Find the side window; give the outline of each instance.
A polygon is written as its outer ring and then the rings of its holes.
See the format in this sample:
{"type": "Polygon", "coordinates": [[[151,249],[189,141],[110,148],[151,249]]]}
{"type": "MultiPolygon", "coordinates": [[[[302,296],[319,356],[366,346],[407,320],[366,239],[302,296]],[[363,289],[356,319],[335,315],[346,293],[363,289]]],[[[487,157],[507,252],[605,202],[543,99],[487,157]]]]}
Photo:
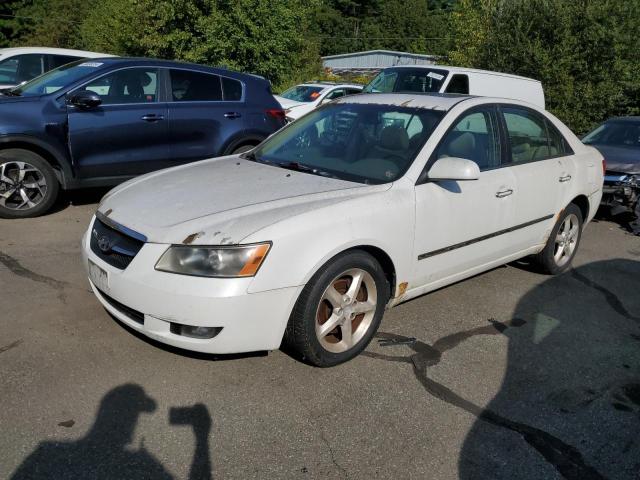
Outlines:
{"type": "Polygon", "coordinates": [[[335,89],[326,96],[324,100],[327,101],[344,96],[345,94],[345,90],[343,89],[335,89]]]}
{"type": "Polygon", "coordinates": [[[363,93],[361,89],[349,88],[348,88],[346,90],[346,95],[351,95],[363,93]]]}
{"type": "Polygon", "coordinates": [[[454,125],[444,138],[436,151],[436,158],[449,157],[456,157],[471,160],[478,164],[479,168],[483,170],[497,167],[501,164],[499,128],[496,115],[493,110],[483,109],[464,114],[454,125]]]}
{"type": "Polygon", "coordinates": [[[92,91],[101,96],[103,105],[125,104],[136,103],[147,103],[157,101],[158,79],[158,73],[156,69],[132,68],[117,71],[94,80],[82,88],[92,91]]]}
{"type": "Polygon", "coordinates": [[[242,83],[237,80],[225,77],[221,77],[222,79],[223,97],[225,101],[240,101],[242,97],[242,83]]]}
{"type": "Polygon", "coordinates": [[[173,101],[222,101],[222,93],[221,78],[217,75],[199,72],[184,70],[172,70],[170,72],[172,97],[173,101]]]}
{"type": "Polygon", "coordinates": [[[511,149],[511,163],[523,163],[547,159],[558,155],[558,152],[553,150],[549,141],[545,119],[540,115],[533,111],[527,109],[514,107],[503,107],[502,110],[507,129],[508,139],[511,149]]]}
{"type": "Polygon", "coordinates": [[[19,83],[30,80],[40,75],[44,72],[44,55],[38,54],[26,54],[17,56],[18,62],[15,77],[15,83],[19,83]]]}
{"type": "Polygon", "coordinates": [[[452,78],[446,89],[446,93],[469,94],[469,80],[467,75],[459,74],[455,74],[452,78]]]}
{"type": "Polygon", "coordinates": [[[48,55],[49,61],[49,69],[54,69],[58,67],[81,59],[81,57],[72,56],[54,55],[48,55]]]}
{"type": "Polygon", "coordinates": [[[560,132],[549,120],[545,119],[547,130],[549,134],[549,145],[551,156],[563,156],[572,154],[573,152],[568,143],[564,137],[560,132]]]}

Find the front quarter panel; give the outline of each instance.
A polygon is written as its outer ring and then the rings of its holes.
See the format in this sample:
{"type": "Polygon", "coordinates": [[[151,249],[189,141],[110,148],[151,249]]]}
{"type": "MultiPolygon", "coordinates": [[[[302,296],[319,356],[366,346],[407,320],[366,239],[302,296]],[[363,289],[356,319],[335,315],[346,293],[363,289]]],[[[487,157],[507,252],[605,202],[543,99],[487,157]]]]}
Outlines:
{"type": "Polygon", "coordinates": [[[396,274],[396,285],[409,280],[412,270],[411,254],[413,242],[414,220],[415,215],[413,189],[409,188],[409,183],[399,181],[387,190],[351,199],[280,221],[246,237],[241,243],[249,243],[270,240],[273,245],[263,265],[249,288],[249,293],[303,285],[330,259],[343,251],[360,246],[372,246],[383,250],[392,260],[396,274]]]}

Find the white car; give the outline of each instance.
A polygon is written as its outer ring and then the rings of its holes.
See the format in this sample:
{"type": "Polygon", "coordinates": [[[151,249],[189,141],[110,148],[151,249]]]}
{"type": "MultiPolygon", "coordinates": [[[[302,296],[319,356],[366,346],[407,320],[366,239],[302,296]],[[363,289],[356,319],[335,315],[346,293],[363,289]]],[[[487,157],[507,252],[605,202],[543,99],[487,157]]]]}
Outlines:
{"type": "Polygon", "coordinates": [[[526,103],[492,98],[395,94],[364,94],[340,99],[288,125],[248,153],[207,160],[152,173],[124,183],[105,196],[83,239],[83,258],[94,294],[111,314],[125,324],[160,342],[200,352],[227,353],[277,349],[282,343],[312,365],[329,366],[349,360],[364,349],[376,331],[386,309],[417,296],[525,256],[531,256],[544,272],[557,273],[567,269],[578,247],[584,225],[593,218],[601,198],[603,178],[601,154],[584,144],[552,114],[526,103]]]}
{"type": "Polygon", "coordinates": [[[71,62],[85,58],[91,58],[108,57],[112,55],[78,50],[56,48],[40,47],[17,47],[15,48],[6,48],[0,49],[0,89],[10,88],[34,78],[48,71],[71,62]]]}
{"type": "Polygon", "coordinates": [[[428,66],[406,65],[385,68],[363,89],[363,93],[443,93],[498,97],[524,101],[534,104],[541,108],[545,108],[545,98],[542,83],[535,79],[499,72],[439,65],[428,66]]]}
{"type": "Polygon", "coordinates": [[[356,84],[344,84],[329,82],[311,82],[292,87],[279,95],[273,95],[285,110],[286,117],[289,122],[293,121],[297,119],[321,105],[335,99],[348,95],[359,94],[362,90],[364,86],[356,84]]]}

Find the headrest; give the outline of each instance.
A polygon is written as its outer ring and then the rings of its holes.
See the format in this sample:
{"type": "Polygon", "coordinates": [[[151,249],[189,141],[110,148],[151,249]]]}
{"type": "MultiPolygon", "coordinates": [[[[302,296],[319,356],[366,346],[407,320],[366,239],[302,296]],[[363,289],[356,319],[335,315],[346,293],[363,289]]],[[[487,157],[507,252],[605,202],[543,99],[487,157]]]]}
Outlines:
{"type": "Polygon", "coordinates": [[[465,132],[460,135],[452,141],[450,142],[446,153],[451,157],[455,157],[468,159],[473,158],[473,153],[475,149],[475,138],[473,134],[469,132],[465,132]]]}
{"type": "Polygon", "coordinates": [[[390,150],[406,150],[409,146],[409,138],[407,132],[403,127],[395,125],[386,126],[381,132],[380,137],[380,147],[390,150]]]}

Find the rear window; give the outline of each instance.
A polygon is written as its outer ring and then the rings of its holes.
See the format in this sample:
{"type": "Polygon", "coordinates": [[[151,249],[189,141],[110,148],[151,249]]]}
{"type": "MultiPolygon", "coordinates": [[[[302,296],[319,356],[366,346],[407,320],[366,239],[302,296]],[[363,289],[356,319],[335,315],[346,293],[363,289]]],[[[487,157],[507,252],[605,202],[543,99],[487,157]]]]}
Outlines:
{"type": "Polygon", "coordinates": [[[386,69],[380,72],[363,90],[364,93],[381,93],[404,92],[429,93],[439,92],[447,76],[448,72],[445,70],[426,68],[395,68],[393,69],[386,69]]]}
{"type": "Polygon", "coordinates": [[[290,100],[307,103],[316,100],[324,89],[324,87],[311,86],[305,85],[298,85],[287,90],[279,95],[282,97],[290,100]]]}
{"type": "Polygon", "coordinates": [[[218,75],[186,70],[178,70],[170,69],[172,100],[177,102],[192,101],[218,101],[222,100],[222,93],[221,80],[218,75]]]}

